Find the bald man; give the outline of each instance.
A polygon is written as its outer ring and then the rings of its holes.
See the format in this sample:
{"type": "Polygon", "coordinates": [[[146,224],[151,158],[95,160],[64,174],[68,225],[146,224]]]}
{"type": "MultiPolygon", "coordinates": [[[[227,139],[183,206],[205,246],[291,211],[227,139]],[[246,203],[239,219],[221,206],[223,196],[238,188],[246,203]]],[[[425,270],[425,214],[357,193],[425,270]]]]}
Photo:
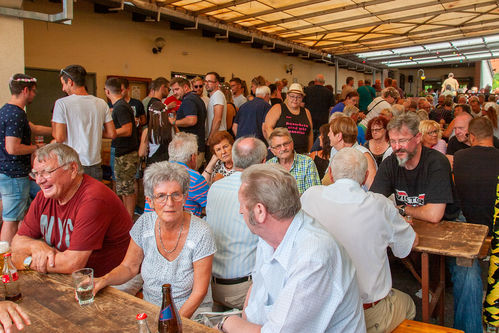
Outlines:
{"type": "MultiPolygon", "coordinates": [[[[468,127],[470,122],[473,118],[473,116],[466,112],[462,112],[454,118],[454,131],[455,135],[449,140],[447,149],[446,156],[449,160],[452,168],[453,166],[454,155],[457,151],[468,148],[472,145],[471,144],[469,136],[468,127]]],[[[499,149],[499,139],[494,136],[493,139],[493,145],[499,149]]]]}
{"type": "Polygon", "coordinates": [[[310,111],[312,118],[314,133],[314,140],[318,135],[320,126],[328,122],[329,110],[335,103],[334,93],[324,86],[325,82],[324,74],[317,74],[314,80],[314,85],[305,88],[305,96],[303,100],[306,108],[310,111]]]}

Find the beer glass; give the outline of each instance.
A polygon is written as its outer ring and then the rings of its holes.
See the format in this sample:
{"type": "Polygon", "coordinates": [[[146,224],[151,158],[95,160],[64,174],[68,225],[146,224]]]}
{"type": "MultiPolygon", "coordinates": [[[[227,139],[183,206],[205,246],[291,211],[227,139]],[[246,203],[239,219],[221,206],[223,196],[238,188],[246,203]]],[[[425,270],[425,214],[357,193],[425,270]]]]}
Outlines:
{"type": "Polygon", "coordinates": [[[80,305],[87,305],[93,303],[94,299],[93,292],[94,287],[93,276],[94,272],[92,268],[83,268],[72,273],[72,275],[75,286],[77,298],[80,305]]]}
{"type": "Polygon", "coordinates": [[[10,242],[4,241],[0,241],[0,272],[4,271],[3,270],[4,264],[3,255],[8,252],[10,248],[9,243],[10,242]]]}

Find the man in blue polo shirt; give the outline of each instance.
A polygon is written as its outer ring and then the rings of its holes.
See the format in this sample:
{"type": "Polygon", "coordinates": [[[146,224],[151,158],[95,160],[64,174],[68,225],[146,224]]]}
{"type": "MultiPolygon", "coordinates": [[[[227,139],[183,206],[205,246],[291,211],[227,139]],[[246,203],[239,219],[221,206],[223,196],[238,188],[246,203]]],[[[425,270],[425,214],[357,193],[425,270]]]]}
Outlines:
{"type": "Polygon", "coordinates": [[[31,169],[31,153],[35,152],[41,144],[31,145],[31,134],[51,136],[51,127],[38,126],[28,121],[24,108],[33,101],[36,94],[36,78],[23,74],[15,74],[10,80],[9,85],[11,96],[10,100],[0,109],[0,192],[3,204],[2,218],[3,222],[0,236],[0,240],[10,242],[17,231],[18,223],[23,218],[28,206],[29,190],[30,185],[28,175],[31,169]]]}
{"type": "Polygon", "coordinates": [[[234,119],[232,128],[233,132],[236,136],[236,139],[246,136],[254,136],[266,143],[263,133],[262,126],[268,111],[271,107],[269,103],[270,97],[270,89],[266,86],[262,86],[257,88],[255,93],[256,97],[252,100],[241,105],[234,119]]]}
{"type": "MultiPolygon", "coordinates": [[[[168,147],[168,153],[170,158],[170,162],[180,164],[187,168],[190,176],[190,182],[188,196],[184,208],[186,210],[197,216],[201,216],[204,212],[204,207],[206,207],[208,190],[209,186],[204,178],[198,172],[193,169],[195,167],[198,147],[197,144],[197,139],[195,135],[188,133],[184,133],[180,132],[174,136],[168,147]]],[[[149,212],[153,211],[148,202],[146,202],[144,211],[149,212]]]]}

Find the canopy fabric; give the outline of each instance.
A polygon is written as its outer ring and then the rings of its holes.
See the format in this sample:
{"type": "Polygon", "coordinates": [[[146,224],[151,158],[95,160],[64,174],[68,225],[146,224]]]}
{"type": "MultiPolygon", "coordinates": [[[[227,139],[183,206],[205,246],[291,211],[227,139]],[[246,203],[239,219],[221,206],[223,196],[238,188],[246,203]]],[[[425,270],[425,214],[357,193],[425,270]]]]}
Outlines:
{"type": "Polygon", "coordinates": [[[495,0],[371,0],[364,1],[348,0],[233,0],[229,1],[225,0],[148,0],[156,5],[185,12],[195,16],[206,16],[221,23],[239,26],[259,34],[263,33],[269,36],[315,49],[327,53],[338,55],[406,47],[473,37],[499,34],[499,3],[495,0]]]}

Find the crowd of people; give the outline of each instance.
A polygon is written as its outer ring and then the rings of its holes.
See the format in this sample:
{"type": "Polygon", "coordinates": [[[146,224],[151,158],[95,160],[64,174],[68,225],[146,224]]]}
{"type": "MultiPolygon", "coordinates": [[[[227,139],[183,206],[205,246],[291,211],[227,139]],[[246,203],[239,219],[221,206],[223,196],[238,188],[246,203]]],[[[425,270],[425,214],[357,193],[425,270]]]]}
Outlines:
{"type": "MultiPolygon", "coordinates": [[[[324,76],[319,74],[307,87],[282,80],[271,84],[259,75],[252,80],[250,91],[240,78],[232,78],[226,85],[215,71],[194,79],[158,77],[151,82],[149,95],[142,101],[132,98],[128,80],[110,77],[105,83],[107,102],[88,93],[85,86],[86,70],[78,64],[60,70],[61,89],[68,95],[55,102],[51,127],[32,124],[23,109],[36,98],[37,78],[15,73],[9,83],[12,98],[0,109],[0,190],[3,206],[0,239],[11,243],[13,263],[20,269],[30,269],[45,273],[70,273],[85,266],[95,269],[95,293],[109,285],[134,295],[142,289],[144,299],[160,306],[162,283],[172,284],[172,295],[182,317],[194,318],[203,311],[243,309],[243,316],[225,316],[217,327],[224,332],[258,331],[279,332],[390,332],[405,319],[414,319],[416,310],[411,296],[393,288],[387,248],[397,257],[406,258],[419,241],[408,216],[438,224],[442,219],[487,225],[491,231],[499,170],[498,107],[494,96],[457,94],[454,82],[437,97],[406,98],[394,79],[385,79],[385,89],[366,80],[356,89],[350,76],[338,97],[325,84],[324,76]],[[103,137],[111,140],[112,189],[103,183],[101,151],[103,137]],[[143,186],[145,200],[144,213],[137,214],[138,187],[143,186]],[[50,144],[32,143],[32,134],[53,138],[50,144]]],[[[461,267],[451,258],[449,264],[454,294],[454,327],[469,332],[481,332],[482,289],[481,268],[476,259],[471,267],[461,267]]],[[[21,308],[9,303],[0,303],[0,321],[5,326],[30,321],[21,308]]]]}

